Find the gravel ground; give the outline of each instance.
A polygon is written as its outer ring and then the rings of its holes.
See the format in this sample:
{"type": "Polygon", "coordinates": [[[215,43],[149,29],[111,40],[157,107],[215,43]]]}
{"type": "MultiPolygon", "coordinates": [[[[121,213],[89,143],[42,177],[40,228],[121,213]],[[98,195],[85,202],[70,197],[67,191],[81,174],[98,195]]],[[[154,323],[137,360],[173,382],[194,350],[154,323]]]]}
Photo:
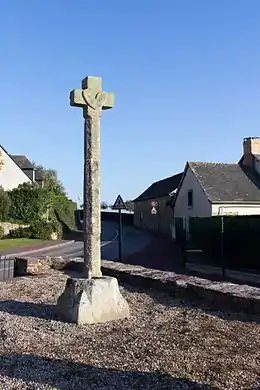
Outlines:
{"type": "Polygon", "coordinates": [[[84,326],[63,323],[53,319],[53,305],[64,288],[66,276],[56,271],[51,271],[46,275],[18,278],[12,281],[0,283],[0,330],[1,334],[0,385],[0,390],[19,389],[57,389],[61,390],[106,389],[229,389],[260,389],[260,329],[259,320],[237,314],[218,312],[211,312],[205,308],[198,308],[195,304],[189,306],[170,296],[145,290],[137,291],[126,285],[122,288],[122,292],[129,302],[131,313],[131,319],[103,324],[84,326]]]}

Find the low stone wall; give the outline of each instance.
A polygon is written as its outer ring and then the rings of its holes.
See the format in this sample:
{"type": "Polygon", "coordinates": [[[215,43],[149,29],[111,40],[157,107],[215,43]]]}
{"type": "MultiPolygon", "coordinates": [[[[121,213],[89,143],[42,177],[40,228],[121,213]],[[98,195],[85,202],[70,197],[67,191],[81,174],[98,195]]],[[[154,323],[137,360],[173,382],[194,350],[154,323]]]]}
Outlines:
{"type": "Polygon", "coordinates": [[[20,258],[15,258],[14,276],[16,277],[21,276],[25,276],[29,274],[35,275],[38,274],[46,272],[50,269],[51,263],[49,259],[47,257],[43,259],[34,258],[30,257],[26,258],[27,257],[22,257],[20,258]]]}
{"type": "Polygon", "coordinates": [[[260,288],[244,285],[239,285],[228,282],[217,282],[206,279],[193,276],[189,276],[172,272],[162,271],[136,266],[108,261],[102,261],[102,270],[103,274],[116,277],[120,281],[158,291],[166,292],[185,300],[193,300],[200,301],[200,303],[210,305],[211,308],[218,310],[245,311],[254,314],[260,314],[260,288]]]}
{"type": "MultiPolygon", "coordinates": [[[[212,309],[219,310],[241,311],[253,314],[260,314],[260,288],[227,282],[213,281],[208,279],[171,272],[157,270],[110,261],[102,260],[102,272],[104,275],[116,277],[119,281],[128,283],[135,286],[168,293],[184,300],[197,302],[208,306],[212,309]]],[[[31,258],[15,258],[15,276],[22,276],[28,274],[38,274],[47,272],[51,268],[58,270],[82,272],[83,266],[83,262],[70,261],[61,257],[55,258],[47,257],[43,259],[31,258]]]]}
{"type": "Polygon", "coordinates": [[[14,230],[20,227],[25,227],[29,225],[24,225],[16,224],[8,222],[0,222],[0,226],[2,227],[4,231],[4,235],[9,235],[10,230],[14,230]]]}
{"type": "Polygon", "coordinates": [[[52,258],[47,256],[40,259],[36,257],[16,257],[15,260],[14,276],[17,277],[19,276],[34,275],[45,273],[49,271],[50,269],[63,270],[69,260],[65,261],[62,257],[58,257],[52,258]]]}

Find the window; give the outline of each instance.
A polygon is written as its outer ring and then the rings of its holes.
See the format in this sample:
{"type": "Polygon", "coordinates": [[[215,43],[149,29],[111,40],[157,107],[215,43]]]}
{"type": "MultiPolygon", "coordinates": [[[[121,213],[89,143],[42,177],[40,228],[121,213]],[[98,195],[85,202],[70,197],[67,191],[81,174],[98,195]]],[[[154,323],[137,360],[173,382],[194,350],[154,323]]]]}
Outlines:
{"type": "Polygon", "coordinates": [[[193,207],[193,190],[188,190],[188,207],[191,208],[193,207]]]}

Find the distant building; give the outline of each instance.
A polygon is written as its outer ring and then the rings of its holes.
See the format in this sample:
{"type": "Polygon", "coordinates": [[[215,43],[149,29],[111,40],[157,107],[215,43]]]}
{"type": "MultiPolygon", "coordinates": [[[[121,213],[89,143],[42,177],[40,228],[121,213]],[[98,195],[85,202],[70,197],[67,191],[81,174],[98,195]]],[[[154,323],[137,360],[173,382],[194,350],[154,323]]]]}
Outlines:
{"type": "Polygon", "coordinates": [[[41,186],[43,186],[43,178],[40,172],[36,170],[28,159],[24,156],[10,155],[2,145],[0,145],[0,186],[5,190],[12,190],[13,188],[17,188],[20,184],[27,183],[37,182],[41,186]]]}
{"type": "Polygon", "coordinates": [[[32,181],[23,171],[12,157],[8,153],[4,148],[4,147],[0,145],[0,186],[5,190],[11,190],[21,184],[26,183],[26,182],[31,183],[32,181]]]}
{"type": "Polygon", "coordinates": [[[174,217],[204,217],[220,215],[260,215],[260,138],[256,137],[250,137],[243,140],[243,155],[239,162],[234,164],[201,162],[194,162],[188,161],[183,172],[159,181],[155,182],[134,200],[135,209],[134,214],[134,222],[135,226],[159,233],[174,234],[174,217]]]}
{"type": "Polygon", "coordinates": [[[32,182],[37,182],[42,188],[43,186],[43,177],[42,173],[38,170],[36,170],[32,163],[30,161],[26,156],[22,155],[11,155],[12,158],[24,173],[30,178],[32,182]]]}
{"type": "Polygon", "coordinates": [[[256,137],[251,137],[243,139],[243,155],[239,162],[235,164],[199,162],[187,162],[184,173],[175,197],[172,200],[172,205],[174,217],[187,216],[194,217],[192,216],[204,217],[218,215],[256,215],[260,214],[260,138],[256,137]]]}
{"type": "Polygon", "coordinates": [[[182,177],[182,172],[175,175],[155,182],[134,200],[134,222],[135,226],[163,234],[171,234],[172,215],[171,202],[171,196],[176,192],[182,177]]]}

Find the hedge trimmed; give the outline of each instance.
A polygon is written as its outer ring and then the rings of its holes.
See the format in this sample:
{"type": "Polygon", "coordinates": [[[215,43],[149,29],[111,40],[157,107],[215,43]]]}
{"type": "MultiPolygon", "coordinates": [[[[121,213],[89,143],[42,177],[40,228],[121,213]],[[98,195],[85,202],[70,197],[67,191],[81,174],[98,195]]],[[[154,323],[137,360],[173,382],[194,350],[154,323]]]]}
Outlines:
{"type": "Polygon", "coordinates": [[[223,266],[229,266],[233,268],[247,268],[260,269],[259,243],[260,235],[260,216],[256,215],[250,216],[218,216],[202,218],[190,218],[190,222],[189,229],[191,241],[195,247],[203,250],[213,262],[223,266]]]}

